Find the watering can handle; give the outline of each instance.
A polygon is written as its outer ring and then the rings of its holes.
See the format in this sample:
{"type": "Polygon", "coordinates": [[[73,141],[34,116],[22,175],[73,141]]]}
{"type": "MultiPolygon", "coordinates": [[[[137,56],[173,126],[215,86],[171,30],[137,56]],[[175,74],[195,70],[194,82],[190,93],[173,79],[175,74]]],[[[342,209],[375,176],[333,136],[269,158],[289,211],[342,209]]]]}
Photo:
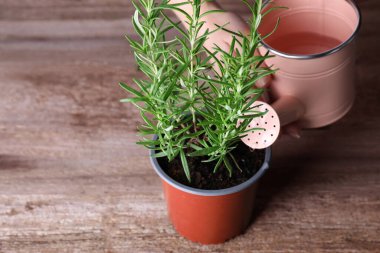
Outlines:
{"type": "Polygon", "coordinates": [[[303,104],[296,98],[292,96],[283,96],[273,103],[271,105],[277,113],[279,117],[281,126],[284,126],[290,123],[294,122],[298,120],[303,116],[305,112],[305,108],[303,104]]]}

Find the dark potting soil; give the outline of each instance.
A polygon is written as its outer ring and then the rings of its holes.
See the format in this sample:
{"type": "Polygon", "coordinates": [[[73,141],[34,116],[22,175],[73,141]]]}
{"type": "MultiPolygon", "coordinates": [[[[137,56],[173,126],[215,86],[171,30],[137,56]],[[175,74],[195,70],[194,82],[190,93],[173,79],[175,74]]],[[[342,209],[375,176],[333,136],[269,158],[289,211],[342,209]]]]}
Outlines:
{"type": "Polygon", "coordinates": [[[238,168],[234,168],[232,175],[231,177],[226,167],[222,164],[216,172],[213,172],[216,162],[201,162],[208,159],[205,157],[187,157],[191,175],[191,182],[189,182],[184,172],[179,156],[169,163],[167,157],[158,158],[159,163],[164,172],[177,182],[195,188],[213,190],[229,188],[240,184],[251,178],[261,167],[264,161],[265,155],[265,150],[253,150],[244,144],[240,142],[237,147],[231,152],[242,170],[241,172],[238,168]]]}

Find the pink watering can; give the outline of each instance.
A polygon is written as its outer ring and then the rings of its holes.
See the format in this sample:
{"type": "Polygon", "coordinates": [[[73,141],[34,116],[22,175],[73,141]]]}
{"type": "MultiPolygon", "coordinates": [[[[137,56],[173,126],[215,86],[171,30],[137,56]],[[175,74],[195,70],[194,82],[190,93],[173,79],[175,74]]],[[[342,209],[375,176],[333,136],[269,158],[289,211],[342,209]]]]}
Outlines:
{"type": "MultiPolygon", "coordinates": [[[[244,143],[254,149],[261,149],[269,146],[275,141],[279,134],[280,127],[296,121],[301,128],[315,128],[328,125],[340,119],[349,111],[353,104],[355,95],[354,87],[355,79],[355,39],[361,23],[361,16],[357,5],[351,0],[273,0],[266,3],[263,13],[271,7],[280,6],[285,8],[275,10],[264,16],[258,32],[263,36],[271,33],[279,18],[281,19],[278,27],[274,33],[262,42],[263,46],[259,50],[262,55],[266,54],[268,50],[273,57],[266,60],[266,65],[279,69],[273,77],[269,91],[272,101],[271,105],[258,101],[255,105],[257,110],[264,110],[268,112],[265,116],[254,119],[248,127],[249,132],[242,139],[244,143]],[[261,131],[255,130],[256,128],[265,129],[261,131]]],[[[222,17],[220,13],[208,15],[208,22],[203,29],[214,29],[215,24],[224,25],[225,20],[234,22],[229,22],[228,29],[238,31],[245,23],[236,16],[227,13],[222,17]]],[[[228,45],[230,34],[220,31],[213,35],[228,39],[217,46],[228,45]]],[[[217,10],[218,6],[211,2],[204,5],[204,11],[217,10]]],[[[191,13],[192,9],[188,6],[182,6],[186,12],[191,13]]],[[[177,13],[178,17],[184,21],[183,15],[177,13]]],[[[183,1],[177,0],[171,0],[175,3],[183,1]]]]}

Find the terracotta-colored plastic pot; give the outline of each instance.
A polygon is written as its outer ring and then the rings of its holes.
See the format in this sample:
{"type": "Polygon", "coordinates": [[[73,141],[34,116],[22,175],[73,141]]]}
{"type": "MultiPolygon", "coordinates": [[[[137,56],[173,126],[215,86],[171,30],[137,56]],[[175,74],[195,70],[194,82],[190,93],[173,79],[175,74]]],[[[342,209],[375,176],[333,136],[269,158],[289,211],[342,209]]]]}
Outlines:
{"type": "Polygon", "coordinates": [[[150,158],[152,165],[162,180],[164,192],[167,203],[169,217],[176,230],[184,237],[192,241],[204,244],[214,244],[221,243],[242,233],[246,230],[251,221],[254,202],[259,179],[261,178],[268,168],[271,157],[271,150],[267,147],[263,164],[257,173],[247,181],[239,185],[230,188],[219,190],[204,190],[192,188],[181,184],[169,177],[162,169],[156,158],[153,157],[154,152],[152,149],[150,158]]]}
{"type": "MultiPolygon", "coordinates": [[[[260,53],[264,54],[269,50],[271,55],[276,56],[266,60],[266,64],[278,69],[271,84],[270,91],[275,101],[287,97],[292,97],[299,101],[288,106],[277,106],[288,111],[302,111],[299,120],[300,125],[305,128],[314,128],[323,126],[333,123],[345,115],[352,106],[355,95],[354,89],[355,75],[355,47],[354,42],[361,23],[361,15],[357,6],[352,0],[273,0],[271,4],[287,7],[287,9],[275,10],[263,18],[259,31],[263,35],[267,34],[273,30],[279,17],[280,22],[277,30],[263,42],[264,46],[260,48],[260,53]],[[297,107],[302,109],[289,108],[289,106],[297,107]]],[[[279,113],[281,119],[282,112],[279,113]]]]}

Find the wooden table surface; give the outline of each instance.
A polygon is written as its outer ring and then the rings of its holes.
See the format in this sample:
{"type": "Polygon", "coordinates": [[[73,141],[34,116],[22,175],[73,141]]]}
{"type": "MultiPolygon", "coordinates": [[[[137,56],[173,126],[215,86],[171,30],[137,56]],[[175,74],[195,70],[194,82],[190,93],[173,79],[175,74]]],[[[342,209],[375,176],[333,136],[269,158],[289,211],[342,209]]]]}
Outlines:
{"type": "MultiPolygon", "coordinates": [[[[364,18],[358,44],[358,76],[357,99],[353,110],[340,122],[326,129],[305,131],[299,141],[284,138],[275,145],[271,169],[262,182],[258,197],[254,223],[245,234],[223,244],[214,246],[202,246],[183,239],[173,229],[166,216],[166,209],[159,179],[150,166],[146,150],[134,144],[137,139],[135,129],[140,121],[135,108],[117,101],[126,95],[117,85],[118,81],[131,81],[132,77],[139,75],[128,45],[122,35],[131,32],[130,17],[133,11],[129,0],[58,0],[54,1],[44,0],[0,0],[0,252],[230,252],[345,252],[380,252],[380,105],[379,101],[380,81],[380,2],[376,0],[360,1],[364,18]]],[[[232,0],[220,1],[229,10],[248,12],[232,0]]]]}

